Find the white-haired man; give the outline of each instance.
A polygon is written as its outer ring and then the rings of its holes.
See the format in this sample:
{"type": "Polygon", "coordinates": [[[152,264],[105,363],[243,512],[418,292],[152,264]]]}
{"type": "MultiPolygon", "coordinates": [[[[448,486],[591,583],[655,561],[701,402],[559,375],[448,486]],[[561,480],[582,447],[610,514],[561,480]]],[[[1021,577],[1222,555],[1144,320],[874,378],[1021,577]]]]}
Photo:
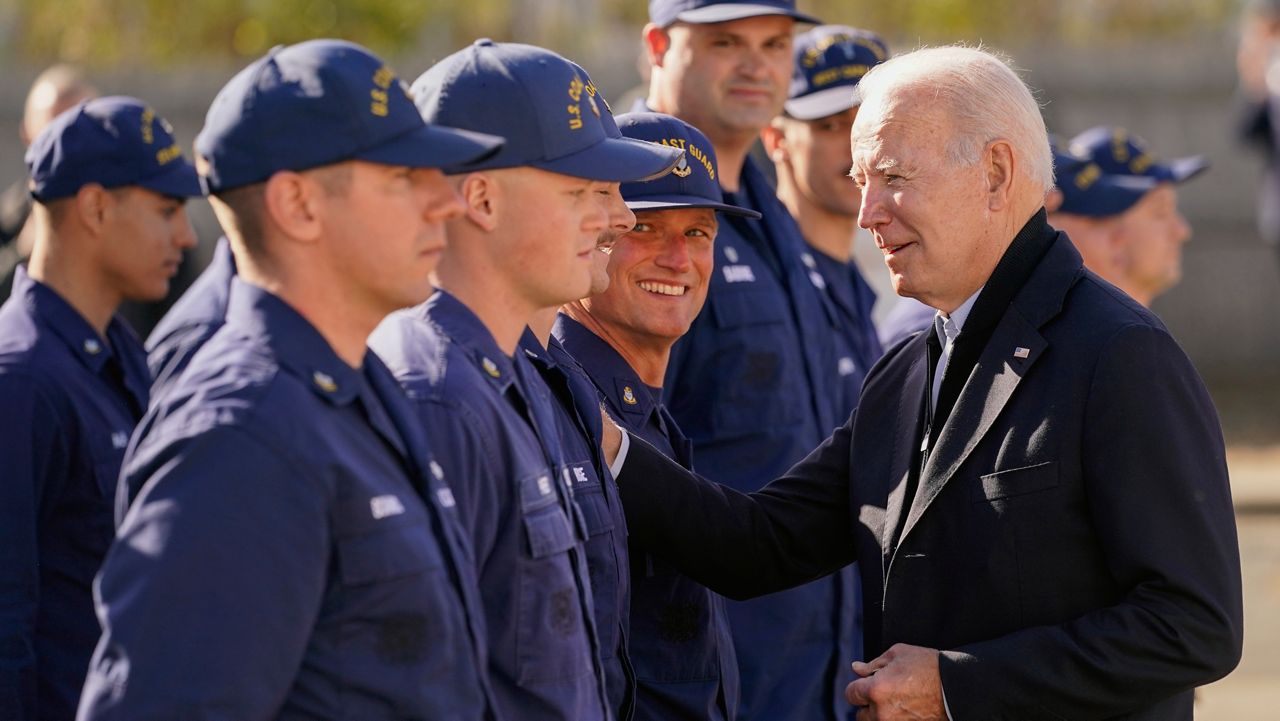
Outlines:
{"type": "Polygon", "coordinates": [[[811,579],[857,559],[866,599],[866,662],[846,692],[860,719],[1192,719],[1192,688],[1226,675],[1239,660],[1242,636],[1239,560],[1222,440],[1213,404],[1189,361],[1156,316],[1088,271],[1068,238],[1047,225],[1042,204],[1053,177],[1047,134],[1032,94],[1004,62],[980,49],[936,48],[902,55],[870,71],[860,83],[861,108],[852,130],[853,175],[863,192],[860,220],[882,248],[896,291],[938,308],[934,328],[889,351],[869,376],[853,418],[786,475],[751,496],[693,479],[633,437],[618,477],[633,541],[667,557],[688,575],[729,596],[747,597],[811,579]]]}

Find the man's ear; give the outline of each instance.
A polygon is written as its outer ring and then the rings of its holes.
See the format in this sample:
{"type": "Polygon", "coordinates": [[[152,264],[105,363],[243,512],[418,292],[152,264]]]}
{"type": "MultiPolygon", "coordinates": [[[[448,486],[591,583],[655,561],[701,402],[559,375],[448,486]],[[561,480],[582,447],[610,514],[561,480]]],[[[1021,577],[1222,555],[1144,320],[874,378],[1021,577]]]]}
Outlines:
{"type": "Polygon", "coordinates": [[[111,220],[115,204],[115,199],[110,192],[98,183],[88,183],[80,188],[72,199],[74,210],[74,215],[80,225],[95,237],[103,234],[106,226],[111,220]]]}
{"type": "Polygon", "coordinates": [[[308,243],[315,242],[323,233],[323,208],[325,196],[324,188],[315,180],[295,171],[279,171],[268,179],[263,190],[263,200],[265,213],[271,224],[275,226],[289,239],[308,243]]]}
{"type": "Polygon", "coordinates": [[[649,22],[642,30],[642,39],[650,66],[659,67],[663,65],[665,54],[670,46],[670,37],[667,30],[649,22]]]}
{"type": "Polygon", "coordinates": [[[458,193],[463,202],[465,218],[485,232],[491,232],[498,226],[498,216],[503,196],[501,184],[495,175],[481,171],[468,174],[462,177],[457,187],[458,193]]]}
{"type": "Polygon", "coordinates": [[[789,158],[785,135],[782,125],[784,121],[780,118],[776,118],[761,130],[760,137],[763,146],[770,159],[776,164],[786,162],[789,158]]]}
{"type": "Polygon", "coordinates": [[[989,210],[998,211],[1007,209],[1012,199],[1016,162],[1011,143],[1003,139],[997,139],[987,144],[983,156],[984,170],[989,210]]]}

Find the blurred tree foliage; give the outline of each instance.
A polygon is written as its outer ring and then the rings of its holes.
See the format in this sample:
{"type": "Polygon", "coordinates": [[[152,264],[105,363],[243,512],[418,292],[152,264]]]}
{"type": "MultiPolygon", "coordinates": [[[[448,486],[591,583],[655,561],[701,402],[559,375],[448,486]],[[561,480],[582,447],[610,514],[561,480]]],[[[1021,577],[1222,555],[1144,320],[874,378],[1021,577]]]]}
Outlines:
{"type": "MultiPolygon", "coordinates": [[[[426,41],[455,48],[479,36],[541,43],[567,52],[608,51],[610,39],[643,24],[648,13],[646,0],[0,0],[9,6],[0,18],[10,25],[1,36],[10,58],[36,63],[65,59],[103,68],[161,65],[171,67],[212,59],[256,56],[275,44],[322,36],[346,37],[388,54],[410,51],[426,41]]],[[[978,40],[1013,48],[1048,42],[1085,47],[1153,38],[1183,37],[1224,28],[1237,13],[1240,0],[1028,0],[800,0],[800,6],[831,22],[870,27],[903,45],[978,40]]]]}

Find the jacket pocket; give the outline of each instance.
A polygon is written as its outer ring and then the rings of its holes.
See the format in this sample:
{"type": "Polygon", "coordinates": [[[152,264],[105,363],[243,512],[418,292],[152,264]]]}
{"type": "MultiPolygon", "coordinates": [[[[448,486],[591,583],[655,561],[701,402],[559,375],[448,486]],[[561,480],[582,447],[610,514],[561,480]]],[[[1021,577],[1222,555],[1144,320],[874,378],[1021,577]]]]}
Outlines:
{"type": "Polygon", "coordinates": [[[582,616],[579,581],[571,551],[576,543],[572,523],[558,504],[525,513],[523,521],[531,558],[519,561],[519,604],[516,628],[517,680],[520,685],[577,678],[592,671],[592,650],[588,639],[586,621],[582,616]]]}
{"type": "Polygon", "coordinates": [[[1052,489],[1059,485],[1059,472],[1058,465],[1054,460],[1041,463],[987,474],[980,477],[980,483],[973,487],[972,498],[974,502],[987,502],[1011,498],[1052,489]]]}

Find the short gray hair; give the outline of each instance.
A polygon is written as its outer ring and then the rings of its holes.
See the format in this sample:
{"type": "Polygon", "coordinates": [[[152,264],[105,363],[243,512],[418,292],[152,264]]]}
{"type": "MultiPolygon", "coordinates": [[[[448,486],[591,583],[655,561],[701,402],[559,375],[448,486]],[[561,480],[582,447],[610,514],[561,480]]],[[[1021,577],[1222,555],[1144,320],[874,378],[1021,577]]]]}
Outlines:
{"type": "Polygon", "coordinates": [[[948,144],[947,155],[956,166],[975,163],[983,147],[991,141],[1002,138],[1010,142],[1027,175],[1047,193],[1053,186],[1053,161],[1046,128],[1038,104],[1031,91],[1003,57],[985,49],[959,46],[920,49],[894,57],[870,70],[860,81],[855,91],[859,101],[872,95],[907,89],[920,89],[933,92],[938,102],[944,104],[957,132],[948,144]]]}

